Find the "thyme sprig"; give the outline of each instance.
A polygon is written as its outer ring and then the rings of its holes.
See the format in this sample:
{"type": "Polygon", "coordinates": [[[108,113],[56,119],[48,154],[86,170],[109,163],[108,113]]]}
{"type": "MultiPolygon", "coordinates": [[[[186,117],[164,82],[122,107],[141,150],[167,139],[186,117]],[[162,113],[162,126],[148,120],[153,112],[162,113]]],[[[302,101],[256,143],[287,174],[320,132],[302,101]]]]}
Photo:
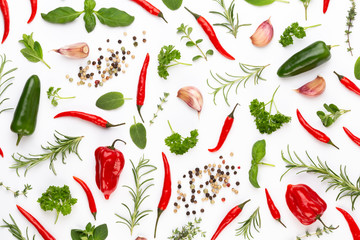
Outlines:
{"type": "Polygon", "coordinates": [[[29,156],[25,156],[19,153],[17,155],[13,154],[12,157],[15,162],[10,168],[12,169],[16,169],[17,175],[20,168],[25,168],[24,176],[26,176],[28,170],[42,162],[50,160],[49,167],[53,172],[56,176],[56,172],[54,166],[54,162],[57,158],[59,154],[61,155],[63,164],[67,164],[65,162],[67,155],[73,153],[77,155],[80,160],[82,160],[78,153],[78,147],[80,142],[83,138],[83,136],[76,137],[72,137],[68,136],[62,134],[55,130],[54,138],[55,136],[55,145],[48,142],[48,146],[41,146],[45,153],[39,154],[29,154],[29,156]]]}
{"type": "MultiPolygon", "coordinates": [[[[17,224],[11,215],[9,213],[9,215],[11,219],[12,223],[10,223],[3,219],[3,222],[6,224],[1,226],[0,227],[7,228],[8,228],[8,230],[16,239],[21,240],[28,240],[30,239],[28,235],[28,228],[26,228],[26,238],[23,236],[21,231],[17,224]]],[[[35,234],[32,239],[35,240],[35,234]]]]}
{"type": "Polygon", "coordinates": [[[347,20],[346,25],[347,27],[345,31],[345,34],[347,38],[345,42],[349,45],[348,46],[347,51],[351,53],[352,57],[353,55],[352,50],[354,49],[351,47],[350,38],[350,34],[353,32],[349,30],[353,27],[353,21],[355,20],[355,16],[357,15],[355,2],[354,0],[350,0],[351,2],[351,7],[348,11],[348,15],[346,18],[347,20]]]}
{"type": "Polygon", "coordinates": [[[210,70],[210,73],[213,78],[219,85],[220,86],[216,87],[210,85],[209,80],[208,78],[207,81],[208,86],[214,91],[210,94],[213,94],[213,100],[215,105],[217,104],[216,103],[215,99],[217,94],[221,91],[223,94],[224,99],[227,105],[230,106],[229,102],[228,101],[228,96],[230,91],[232,87],[236,85],[235,93],[237,94],[238,89],[241,83],[244,83],[244,87],[246,87],[246,84],[250,78],[254,78],[254,85],[257,85],[259,82],[259,80],[266,81],[261,75],[263,71],[266,67],[270,65],[270,64],[263,66],[257,66],[239,63],[239,65],[242,71],[248,75],[238,76],[236,76],[225,73],[231,79],[226,79],[226,78],[216,73],[215,76],[210,70]]]}
{"type": "Polygon", "coordinates": [[[324,233],[328,234],[332,233],[334,229],[338,229],[331,226],[329,228],[325,227],[321,228],[317,228],[315,232],[313,233],[311,233],[307,231],[306,230],[305,235],[301,236],[297,236],[296,239],[296,240],[300,240],[305,238],[313,236],[318,236],[316,237],[320,238],[320,236],[324,235],[324,233]]]}
{"type": "Polygon", "coordinates": [[[167,99],[169,95],[169,93],[165,92],[163,93],[164,97],[160,97],[159,100],[160,98],[160,104],[157,105],[157,110],[154,114],[152,119],[150,121],[150,125],[152,125],[153,124],[155,119],[158,117],[158,113],[161,111],[163,111],[163,104],[167,102],[167,99]]]}
{"type": "Polygon", "coordinates": [[[297,155],[295,151],[293,152],[296,158],[296,160],[292,157],[288,146],[287,145],[288,158],[289,159],[285,158],[283,151],[281,153],[283,161],[288,165],[286,165],[287,171],[281,176],[280,181],[286,173],[293,169],[299,170],[298,174],[305,172],[310,173],[318,174],[318,178],[320,178],[322,182],[326,181],[329,183],[329,187],[325,190],[327,191],[331,189],[339,189],[340,192],[337,196],[336,201],[345,197],[350,197],[352,205],[352,209],[355,210],[355,203],[357,199],[360,195],[360,176],[357,180],[355,184],[351,182],[347,174],[346,170],[346,166],[344,167],[340,164],[340,174],[336,173],[330,168],[326,162],[322,162],[318,156],[317,159],[317,164],[310,156],[306,150],[306,154],[311,163],[307,164],[297,155]]]}
{"type": "Polygon", "coordinates": [[[135,184],[135,188],[131,188],[130,186],[125,185],[124,187],[128,188],[131,196],[134,203],[133,210],[131,211],[127,204],[121,203],[128,211],[129,215],[129,219],[128,219],[117,214],[114,214],[122,220],[117,222],[126,225],[129,229],[132,236],[133,231],[136,226],[139,225],[140,220],[148,215],[153,210],[146,210],[140,211],[139,209],[144,200],[149,197],[149,195],[145,195],[146,191],[151,187],[155,185],[151,182],[155,179],[153,178],[148,178],[144,180],[143,177],[144,177],[158,169],[154,166],[149,164],[150,159],[145,159],[143,155],[136,167],[130,159],[132,166],[132,171],[134,179],[135,184]]]}
{"type": "Polygon", "coordinates": [[[232,1],[229,7],[230,8],[227,8],[224,2],[224,0],[213,0],[216,2],[223,8],[223,12],[211,11],[210,12],[210,13],[217,14],[223,17],[228,22],[224,23],[217,23],[213,25],[216,26],[221,26],[226,28],[230,31],[227,33],[231,33],[236,39],[238,32],[239,28],[243,26],[249,26],[252,24],[239,24],[239,17],[237,13],[236,16],[236,21],[235,18],[234,10],[235,6],[235,0],[232,1]]]}
{"type": "Polygon", "coordinates": [[[239,223],[241,226],[237,229],[236,230],[236,236],[240,236],[241,235],[245,238],[250,239],[254,238],[251,232],[252,229],[255,229],[258,233],[261,226],[261,220],[260,211],[260,207],[258,207],[247,220],[244,221],[239,223]]]}
{"type": "Polygon", "coordinates": [[[21,195],[25,196],[26,197],[27,197],[28,191],[32,190],[32,186],[28,184],[26,184],[25,183],[24,188],[21,192],[20,190],[15,190],[15,191],[11,189],[11,187],[4,185],[3,182],[0,182],[0,187],[2,187],[6,190],[13,193],[14,197],[16,198],[21,195]]]}
{"type": "Polygon", "coordinates": [[[190,240],[195,239],[195,236],[199,234],[203,238],[207,237],[206,236],[206,232],[203,232],[198,225],[201,223],[202,219],[200,217],[199,219],[195,218],[194,222],[188,222],[188,224],[182,227],[180,231],[177,227],[176,229],[172,231],[172,236],[168,237],[168,239],[179,240],[190,240]]]}
{"type": "MultiPolygon", "coordinates": [[[[6,63],[11,62],[10,60],[7,60],[5,53],[4,55],[0,55],[1,59],[0,70],[0,106],[6,101],[10,99],[8,98],[1,99],[1,98],[4,93],[13,83],[9,82],[10,80],[14,79],[14,76],[10,77],[3,81],[2,81],[5,76],[17,70],[17,68],[12,68],[4,73],[3,74],[6,63]]],[[[0,109],[0,114],[5,111],[13,109],[14,108],[3,108],[5,109],[0,109]]]]}

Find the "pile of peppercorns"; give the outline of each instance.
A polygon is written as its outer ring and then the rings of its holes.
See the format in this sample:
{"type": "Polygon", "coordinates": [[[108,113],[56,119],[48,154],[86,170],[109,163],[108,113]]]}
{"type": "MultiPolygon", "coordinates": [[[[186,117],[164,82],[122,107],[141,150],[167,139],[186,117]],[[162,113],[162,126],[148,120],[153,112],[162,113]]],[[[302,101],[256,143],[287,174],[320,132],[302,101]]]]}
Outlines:
{"type": "MultiPolygon", "coordinates": [[[[209,164],[204,166],[203,169],[198,168],[198,167],[193,170],[189,170],[188,173],[183,175],[183,179],[189,178],[188,184],[188,188],[185,188],[181,181],[178,181],[177,200],[174,204],[174,213],[177,213],[181,207],[182,203],[186,209],[186,215],[188,216],[192,213],[194,216],[196,213],[196,205],[199,199],[203,202],[209,201],[211,204],[215,204],[215,199],[220,196],[220,191],[227,188],[231,188],[231,190],[234,194],[238,194],[238,190],[236,188],[241,184],[237,180],[233,186],[230,180],[231,176],[234,176],[238,174],[237,169],[240,169],[239,165],[237,168],[233,165],[225,165],[225,161],[221,155],[220,158],[222,160],[222,164],[209,164]],[[187,189],[190,191],[191,198],[188,198],[187,189]]],[[[199,212],[203,213],[205,211],[202,207],[199,212]]],[[[223,202],[227,201],[223,196],[222,201],[223,202]]]]}

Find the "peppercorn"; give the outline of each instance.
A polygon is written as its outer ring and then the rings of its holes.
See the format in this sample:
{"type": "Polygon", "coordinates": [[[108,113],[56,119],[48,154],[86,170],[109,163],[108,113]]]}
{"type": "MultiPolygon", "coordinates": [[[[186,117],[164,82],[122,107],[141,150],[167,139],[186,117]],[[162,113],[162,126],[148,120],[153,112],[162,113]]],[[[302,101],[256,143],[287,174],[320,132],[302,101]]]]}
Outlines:
{"type": "Polygon", "coordinates": [[[146,43],[146,39],[141,40],[144,42],[142,43],[146,43]]]}
{"type": "Polygon", "coordinates": [[[122,42],[122,40],[119,39],[118,42],[120,45],[122,42]]]}
{"type": "Polygon", "coordinates": [[[179,184],[178,187],[178,189],[181,189],[181,184],[179,184]]]}
{"type": "Polygon", "coordinates": [[[239,180],[238,182],[237,180],[236,185],[239,186],[240,184],[239,180]]]}
{"type": "Polygon", "coordinates": [[[199,211],[202,213],[204,213],[204,209],[203,208],[199,211]]]}
{"type": "Polygon", "coordinates": [[[190,214],[189,210],[188,212],[187,210],[186,215],[189,216],[190,214]]]}
{"type": "Polygon", "coordinates": [[[108,39],[105,41],[110,42],[110,40],[108,39]]]}
{"type": "Polygon", "coordinates": [[[179,205],[178,204],[176,201],[174,204],[175,207],[179,205]]]}

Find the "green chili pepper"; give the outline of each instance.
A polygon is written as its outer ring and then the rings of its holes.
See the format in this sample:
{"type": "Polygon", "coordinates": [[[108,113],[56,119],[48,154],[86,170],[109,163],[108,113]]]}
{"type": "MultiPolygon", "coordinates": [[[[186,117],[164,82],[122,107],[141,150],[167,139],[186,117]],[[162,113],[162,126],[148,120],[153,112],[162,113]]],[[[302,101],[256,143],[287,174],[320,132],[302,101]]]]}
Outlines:
{"type": "Polygon", "coordinates": [[[14,114],[13,120],[10,127],[12,131],[18,134],[18,137],[16,145],[18,145],[20,141],[23,136],[31,135],[35,130],[38,110],[40,97],[40,81],[37,75],[32,75],[27,81],[25,85],[19,101],[14,114]]]}
{"type": "Polygon", "coordinates": [[[299,74],[310,70],[328,61],[331,57],[330,49],[335,46],[326,45],[323,41],[317,41],[300,51],[295,54],[291,57],[278,69],[277,74],[280,77],[287,77],[294,76],[299,74]]]}

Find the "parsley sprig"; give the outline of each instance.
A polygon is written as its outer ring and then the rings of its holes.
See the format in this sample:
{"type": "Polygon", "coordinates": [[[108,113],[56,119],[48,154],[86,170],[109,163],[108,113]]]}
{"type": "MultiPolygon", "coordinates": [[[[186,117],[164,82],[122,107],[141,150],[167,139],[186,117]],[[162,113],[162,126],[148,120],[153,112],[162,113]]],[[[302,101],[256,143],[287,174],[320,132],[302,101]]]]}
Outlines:
{"type": "Polygon", "coordinates": [[[272,96],[272,99],[267,103],[261,102],[260,103],[258,99],[255,99],[251,102],[249,107],[251,115],[255,117],[255,121],[258,131],[263,134],[265,133],[270,134],[281,128],[284,123],[287,123],[291,121],[291,117],[284,115],[278,111],[278,110],[274,101],[274,98],[276,93],[280,86],[275,90],[275,91],[272,96]],[[277,113],[273,115],[271,114],[273,105],[275,106],[277,113]],[[269,111],[270,112],[266,111],[266,106],[269,105],[270,103],[270,107],[269,111]]]}
{"type": "Polygon", "coordinates": [[[280,37],[279,43],[282,44],[283,47],[293,44],[293,37],[295,37],[299,39],[303,39],[306,35],[306,34],[305,30],[316,27],[321,26],[321,24],[305,27],[300,26],[298,22],[294,22],[284,30],[283,34],[280,37]]]}
{"type": "Polygon", "coordinates": [[[203,232],[198,225],[201,223],[202,219],[197,219],[195,218],[194,222],[188,222],[188,224],[182,227],[180,230],[177,227],[176,229],[172,231],[172,236],[168,237],[168,239],[179,240],[190,240],[195,239],[196,235],[200,234],[201,237],[204,238],[206,237],[206,232],[203,232]]]}
{"type": "Polygon", "coordinates": [[[58,100],[65,99],[70,99],[75,98],[75,96],[71,97],[61,97],[59,94],[59,90],[60,92],[61,88],[57,88],[55,89],[54,87],[50,87],[47,92],[48,98],[49,99],[51,100],[51,104],[56,107],[58,104],[58,100]]]}
{"type": "Polygon", "coordinates": [[[23,39],[19,41],[20,43],[24,44],[25,48],[22,49],[21,52],[23,55],[28,61],[36,63],[41,61],[43,63],[50,69],[51,67],[44,61],[43,57],[43,53],[42,48],[39,42],[38,41],[34,41],[33,37],[33,33],[32,33],[29,35],[23,34],[23,39]]]}
{"type": "Polygon", "coordinates": [[[178,61],[181,57],[181,55],[180,51],[176,50],[173,45],[169,45],[167,46],[163,46],[160,51],[158,55],[158,60],[159,64],[158,69],[158,75],[162,78],[166,79],[169,75],[168,70],[168,68],[178,65],[182,65],[191,66],[192,64],[183,63],[178,61]]]}
{"type": "Polygon", "coordinates": [[[197,129],[191,131],[190,133],[190,137],[183,138],[179,133],[174,132],[171,126],[169,120],[168,123],[172,133],[172,135],[171,135],[165,139],[165,144],[170,147],[170,151],[175,154],[178,155],[182,155],[187,152],[188,152],[188,150],[196,146],[198,140],[197,138],[199,134],[197,129]]]}

